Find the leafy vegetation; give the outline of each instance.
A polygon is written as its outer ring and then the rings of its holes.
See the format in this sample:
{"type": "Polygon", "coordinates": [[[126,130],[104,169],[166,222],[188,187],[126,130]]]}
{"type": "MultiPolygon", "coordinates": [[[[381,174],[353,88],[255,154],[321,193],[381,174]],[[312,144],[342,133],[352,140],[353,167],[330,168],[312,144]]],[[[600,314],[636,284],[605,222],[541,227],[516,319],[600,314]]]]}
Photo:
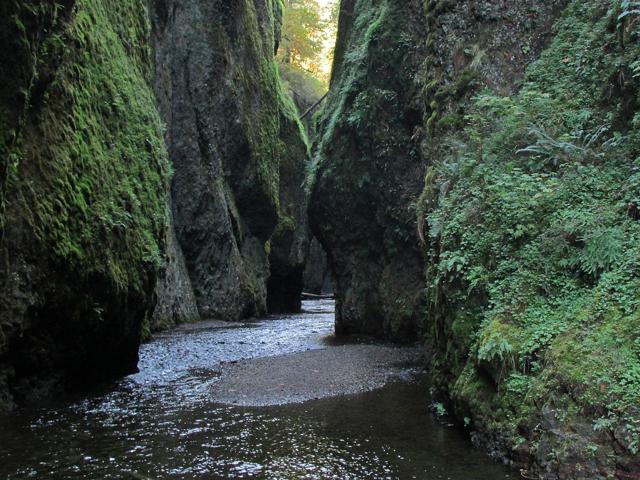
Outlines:
{"type": "Polygon", "coordinates": [[[291,96],[295,101],[302,114],[304,110],[310,107],[326,93],[326,84],[320,79],[311,74],[306,71],[287,64],[281,64],[279,67],[280,75],[291,96]]]}
{"type": "MultiPolygon", "coordinates": [[[[434,368],[438,385],[448,394],[461,417],[470,418],[477,429],[501,434],[510,449],[536,450],[543,435],[541,408],[549,408],[566,424],[590,418],[594,432],[607,432],[632,457],[640,453],[640,224],[637,211],[640,198],[640,107],[637,60],[640,56],[637,22],[638,2],[572,1],[555,27],[555,40],[528,70],[523,87],[515,97],[502,97],[486,92],[476,97],[461,134],[451,135],[448,155],[429,169],[423,200],[428,228],[429,257],[427,285],[437,353],[434,368]]],[[[584,444],[572,440],[554,452],[556,465],[584,444]]]]}
{"type": "Polygon", "coordinates": [[[326,5],[316,0],[284,0],[282,36],[278,54],[281,63],[309,73],[321,79],[327,84],[332,55],[332,48],[327,49],[327,45],[336,34],[339,1],[334,1],[326,5]]]}

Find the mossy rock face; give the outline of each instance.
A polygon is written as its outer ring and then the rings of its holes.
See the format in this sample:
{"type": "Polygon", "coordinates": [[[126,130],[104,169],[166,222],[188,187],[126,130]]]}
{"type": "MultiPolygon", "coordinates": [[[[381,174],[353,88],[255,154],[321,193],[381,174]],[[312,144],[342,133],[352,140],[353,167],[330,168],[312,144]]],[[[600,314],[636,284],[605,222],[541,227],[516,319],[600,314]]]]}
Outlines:
{"type": "Polygon", "coordinates": [[[489,89],[465,105],[465,128],[446,127],[444,138],[451,146],[430,169],[422,199],[421,219],[426,233],[428,317],[433,323],[428,337],[434,348],[433,367],[435,385],[448,401],[451,411],[471,430],[474,441],[536,478],[627,478],[640,470],[640,370],[638,290],[640,283],[640,224],[638,220],[640,137],[639,31],[637,22],[622,14],[622,2],[594,1],[559,2],[549,41],[542,44],[538,60],[526,67],[517,92],[488,82],[489,89]]]}
{"type": "Polygon", "coordinates": [[[409,208],[413,195],[419,194],[422,162],[411,138],[420,116],[414,105],[413,78],[421,53],[422,22],[415,15],[420,9],[416,2],[342,2],[335,66],[329,95],[326,101],[320,123],[318,145],[311,171],[310,221],[315,235],[323,245],[336,281],[337,331],[347,333],[356,332],[410,339],[416,335],[418,315],[390,318],[381,291],[392,287],[397,300],[416,308],[414,294],[422,289],[421,256],[415,234],[414,215],[409,208]],[[407,288],[393,288],[384,272],[390,264],[408,266],[396,280],[407,288]]]}
{"type": "Polygon", "coordinates": [[[25,400],[63,380],[82,379],[83,385],[107,376],[135,370],[142,322],[154,306],[153,287],[162,262],[167,214],[168,160],[151,85],[150,32],[143,2],[135,0],[116,2],[84,0],[73,2],[3,2],[0,31],[3,46],[0,94],[0,149],[2,161],[1,212],[2,295],[0,313],[0,395],[4,403],[25,400]]]}
{"type": "MultiPolygon", "coordinates": [[[[305,141],[293,105],[281,86],[274,53],[278,38],[281,5],[278,0],[259,2],[244,0],[236,2],[206,0],[189,2],[156,0],[151,3],[156,64],[156,90],[162,116],[167,125],[166,139],[174,171],[171,189],[175,233],[183,254],[200,315],[207,318],[237,319],[264,314],[267,310],[267,280],[271,274],[266,246],[284,216],[301,219],[300,231],[306,231],[306,221],[288,205],[287,182],[300,181],[296,188],[300,189],[307,154],[305,141]]],[[[304,212],[304,199],[292,198],[297,209],[304,212]]]]}
{"type": "Polygon", "coordinates": [[[638,206],[640,199],[638,176],[639,81],[638,22],[634,12],[621,16],[623,3],[612,1],[393,2],[361,0],[343,3],[332,87],[319,126],[319,140],[311,171],[310,225],[328,254],[336,280],[338,331],[407,337],[422,325],[431,346],[434,383],[454,415],[471,430],[473,439],[500,458],[543,478],[611,478],[640,470],[638,318],[638,206]]]}
{"type": "Polygon", "coordinates": [[[336,279],[337,327],[344,332],[362,332],[396,338],[414,338],[425,325],[424,263],[415,217],[422,189],[425,168],[446,151],[443,134],[463,124],[465,107],[473,93],[487,86],[503,91],[516,91],[526,65],[534,59],[544,44],[558,1],[438,2],[426,9],[423,1],[342,1],[331,90],[320,121],[318,146],[311,169],[310,217],[312,229],[325,248],[336,279]]]}
{"type": "Polygon", "coordinates": [[[301,293],[303,289],[303,276],[308,254],[309,234],[307,211],[307,197],[304,187],[306,170],[309,158],[306,136],[298,119],[298,114],[292,101],[283,91],[280,121],[280,137],[282,144],[282,153],[279,170],[280,191],[279,196],[280,209],[279,214],[280,219],[277,227],[269,242],[270,248],[269,254],[270,274],[267,284],[268,309],[270,313],[295,313],[301,310],[301,293]]]}

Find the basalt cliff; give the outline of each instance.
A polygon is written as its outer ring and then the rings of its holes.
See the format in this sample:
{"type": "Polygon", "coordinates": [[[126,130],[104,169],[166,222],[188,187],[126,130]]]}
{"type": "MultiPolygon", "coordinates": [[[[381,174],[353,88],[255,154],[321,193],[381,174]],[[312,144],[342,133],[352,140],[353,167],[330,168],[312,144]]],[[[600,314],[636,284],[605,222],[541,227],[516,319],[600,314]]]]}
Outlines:
{"type": "Polygon", "coordinates": [[[0,96],[1,212],[2,293],[0,315],[0,402],[5,407],[47,394],[63,384],[90,383],[135,370],[140,339],[151,331],[202,318],[231,320],[299,309],[308,239],[304,177],[308,154],[307,138],[293,103],[280,82],[275,56],[279,37],[282,5],[277,1],[209,2],[71,0],[64,2],[4,2],[1,8],[0,96]]]}
{"type": "Polygon", "coordinates": [[[640,472],[640,336],[638,238],[640,87],[638,13],[627,1],[452,1],[343,0],[331,89],[319,121],[317,146],[310,172],[310,223],[325,250],[336,281],[337,330],[401,339],[420,337],[426,344],[439,409],[467,429],[476,444],[522,471],[525,478],[630,478],[640,472]]]}

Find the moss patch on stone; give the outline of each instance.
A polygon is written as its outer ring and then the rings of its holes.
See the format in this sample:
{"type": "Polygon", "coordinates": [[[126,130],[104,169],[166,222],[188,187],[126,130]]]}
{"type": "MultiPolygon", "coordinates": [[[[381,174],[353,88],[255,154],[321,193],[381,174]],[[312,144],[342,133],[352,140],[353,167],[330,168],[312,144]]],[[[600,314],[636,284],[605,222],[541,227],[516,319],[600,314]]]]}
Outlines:
{"type": "Polygon", "coordinates": [[[4,359],[19,359],[7,365],[8,379],[16,396],[27,397],[38,380],[50,387],[68,374],[83,375],[90,370],[93,379],[134,370],[142,321],[153,308],[153,284],[163,260],[169,168],[163,133],[151,85],[150,34],[145,2],[138,0],[108,1],[80,0],[63,2],[13,3],[8,31],[15,31],[15,79],[3,85],[0,110],[8,111],[3,146],[2,211],[4,228],[1,246],[3,257],[0,325],[9,339],[0,349],[4,359]]]}
{"type": "Polygon", "coordinates": [[[30,99],[24,116],[38,115],[35,123],[28,122],[21,131],[11,154],[20,159],[11,169],[7,187],[11,200],[10,211],[23,219],[50,256],[87,276],[97,272],[110,279],[118,290],[141,289],[140,268],[158,269],[161,261],[162,240],[166,219],[165,201],[167,180],[169,171],[161,126],[150,85],[149,28],[144,15],[144,5],[137,1],[120,2],[109,6],[98,0],[76,2],[72,17],[59,38],[49,40],[41,47],[40,62],[60,62],[38,105],[34,105],[30,99]],[[54,49],[48,43],[60,41],[60,48],[54,49]],[[62,57],[50,59],[50,53],[62,57]]]}

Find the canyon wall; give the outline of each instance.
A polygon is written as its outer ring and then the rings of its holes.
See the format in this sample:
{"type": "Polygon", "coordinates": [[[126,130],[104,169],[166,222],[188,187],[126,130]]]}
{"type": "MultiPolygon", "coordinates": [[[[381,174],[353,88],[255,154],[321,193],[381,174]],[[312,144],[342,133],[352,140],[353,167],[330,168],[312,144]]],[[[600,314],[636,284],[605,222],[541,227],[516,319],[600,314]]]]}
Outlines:
{"type": "Polygon", "coordinates": [[[330,93],[322,114],[311,173],[310,221],[312,230],[323,245],[336,280],[337,330],[403,339],[424,338],[441,409],[467,429],[477,444],[534,478],[623,478],[637,471],[640,440],[638,321],[638,149],[638,21],[631,7],[616,1],[429,1],[356,0],[342,2],[335,64],[330,93]]]}
{"type": "Polygon", "coordinates": [[[298,310],[308,238],[304,173],[308,157],[307,139],[294,105],[280,82],[275,56],[280,30],[280,1],[141,1],[70,0],[63,2],[4,2],[0,8],[0,65],[1,242],[0,375],[0,405],[4,409],[66,385],[90,385],[102,379],[135,371],[140,340],[152,331],[203,318],[235,320],[274,311],[298,310]]]}
{"type": "MultiPolygon", "coordinates": [[[[296,292],[290,293],[284,284],[296,278],[304,263],[306,216],[302,186],[307,153],[306,140],[294,106],[281,85],[274,56],[277,47],[281,4],[277,1],[204,1],[182,2],[167,0],[154,0],[151,4],[156,69],[155,84],[161,115],[167,126],[166,140],[174,172],[171,186],[172,208],[176,238],[182,253],[200,316],[233,320],[266,314],[269,276],[272,304],[295,304],[296,292]]],[[[173,301],[168,297],[160,303],[173,301]]]]}
{"type": "Polygon", "coordinates": [[[152,87],[152,60],[149,54],[150,30],[143,1],[111,2],[100,0],[59,1],[3,2],[0,18],[0,89],[1,223],[0,374],[0,403],[4,407],[48,393],[51,386],[71,382],[94,382],[109,376],[135,371],[142,323],[151,314],[155,302],[153,290],[163,260],[169,166],[152,87]]]}
{"type": "Polygon", "coordinates": [[[508,92],[517,90],[526,64],[536,57],[549,34],[550,20],[559,2],[460,2],[454,7],[452,2],[392,1],[342,1],[331,89],[319,127],[318,146],[311,171],[310,213],[312,228],[327,252],[336,279],[337,329],[343,332],[361,332],[401,339],[414,338],[423,327],[427,304],[423,276],[423,258],[415,218],[426,167],[436,159],[444,147],[443,134],[463,123],[464,105],[472,93],[486,87],[508,92]]]}

